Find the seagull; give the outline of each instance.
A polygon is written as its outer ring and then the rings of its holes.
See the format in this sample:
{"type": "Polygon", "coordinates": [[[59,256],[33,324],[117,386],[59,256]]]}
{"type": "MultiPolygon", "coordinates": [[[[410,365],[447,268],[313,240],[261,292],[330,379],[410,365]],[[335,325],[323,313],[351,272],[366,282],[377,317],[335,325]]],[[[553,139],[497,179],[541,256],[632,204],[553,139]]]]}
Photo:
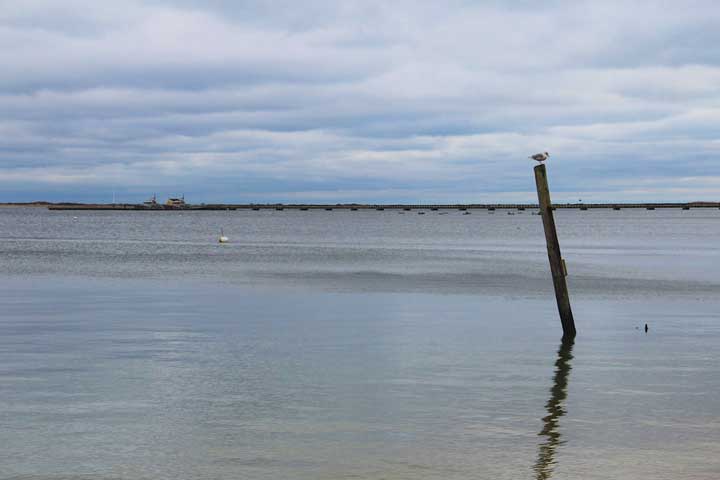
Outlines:
{"type": "Polygon", "coordinates": [[[529,158],[541,163],[548,159],[549,155],[547,151],[543,153],[539,153],[531,156],[527,158],[529,158]]]}

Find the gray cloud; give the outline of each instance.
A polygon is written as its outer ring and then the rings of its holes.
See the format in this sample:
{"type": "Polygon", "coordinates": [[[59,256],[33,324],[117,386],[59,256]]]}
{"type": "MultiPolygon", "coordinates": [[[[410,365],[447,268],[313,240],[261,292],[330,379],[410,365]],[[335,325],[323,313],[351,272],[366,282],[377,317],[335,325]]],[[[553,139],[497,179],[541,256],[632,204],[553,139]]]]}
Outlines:
{"type": "Polygon", "coordinates": [[[533,199],[528,153],[550,150],[555,198],[675,200],[720,198],[720,131],[719,11],[711,1],[675,2],[518,2],[509,8],[499,1],[399,2],[183,1],[64,2],[7,0],[0,7],[0,112],[0,201],[39,199],[101,199],[111,187],[123,192],[128,200],[140,200],[152,193],[191,192],[194,201],[232,200],[463,201],[533,199]]]}

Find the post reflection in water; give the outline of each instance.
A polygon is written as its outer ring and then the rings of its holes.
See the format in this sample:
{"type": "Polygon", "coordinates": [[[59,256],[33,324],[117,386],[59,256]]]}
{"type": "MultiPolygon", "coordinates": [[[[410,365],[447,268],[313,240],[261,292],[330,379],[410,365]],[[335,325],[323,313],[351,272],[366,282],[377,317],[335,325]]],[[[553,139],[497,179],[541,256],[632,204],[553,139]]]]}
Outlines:
{"type": "Polygon", "coordinates": [[[569,340],[562,343],[558,351],[551,395],[546,405],[547,416],[543,418],[543,427],[538,435],[546,438],[539,446],[538,458],[534,468],[538,480],[547,479],[551,477],[555,463],[555,455],[557,447],[562,444],[559,429],[559,420],[565,413],[564,404],[567,394],[568,377],[571,367],[573,341],[569,340]]]}

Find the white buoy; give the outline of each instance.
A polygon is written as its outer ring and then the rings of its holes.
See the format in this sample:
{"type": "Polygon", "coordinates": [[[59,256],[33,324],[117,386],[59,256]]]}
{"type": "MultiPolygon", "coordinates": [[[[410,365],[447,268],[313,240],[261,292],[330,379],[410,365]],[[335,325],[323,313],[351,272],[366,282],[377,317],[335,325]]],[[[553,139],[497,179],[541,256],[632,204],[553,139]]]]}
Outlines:
{"type": "Polygon", "coordinates": [[[226,243],[229,241],[228,237],[225,236],[222,229],[219,237],[218,240],[219,243],[226,243]]]}

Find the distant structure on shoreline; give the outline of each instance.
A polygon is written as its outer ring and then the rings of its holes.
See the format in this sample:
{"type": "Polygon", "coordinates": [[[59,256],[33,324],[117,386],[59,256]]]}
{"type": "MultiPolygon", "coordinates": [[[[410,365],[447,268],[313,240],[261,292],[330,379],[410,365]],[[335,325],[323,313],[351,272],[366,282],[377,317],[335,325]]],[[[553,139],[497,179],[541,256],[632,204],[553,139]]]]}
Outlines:
{"type": "MultiPolygon", "coordinates": [[[[182,197],[178,198],[170,198],[166,201],[165,206],[171,208],[184,208],[187,206],[183,195],[182,197]]],[[[154,196],[153,199],[155,198],[154,196]]]]}
{"type": "Polygon", "coordinates": [[[155,193],[153,195],[150,200],[143,202],[143,205],[148,208],[159,208],[160,206],[157,202],[155,193]]]}

